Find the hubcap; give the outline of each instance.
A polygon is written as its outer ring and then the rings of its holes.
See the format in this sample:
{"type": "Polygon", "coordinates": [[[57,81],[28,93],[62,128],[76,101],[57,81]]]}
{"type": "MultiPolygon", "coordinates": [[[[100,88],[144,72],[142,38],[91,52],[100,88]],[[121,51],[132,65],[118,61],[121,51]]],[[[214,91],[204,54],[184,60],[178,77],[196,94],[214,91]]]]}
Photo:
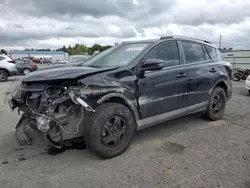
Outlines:
{"type": "Polygon", "coordinates": [[[222,97],[220,93],[219,93],[214,97],[213,101],[212,106],[213,113],[217,113],[220,112],[223,106],[223,101],[222,97]]]}
{"type": "Polygon", "coordinates": [[[0,74],[0,80],[5,80],[6,76],[7,76],[6,73],[1,71],[0,74]]]}
{"type": "Polygon", "coordinates": [[[25,68],[24,73],[26,75],[30,73],[30,70],[26,69],[25,68]]]}
{"type": "Polygon", "coordinates": [[[117,147],[123,143],[126,137],[127,131],[127,125],[125,121],[122,117],[118,116],[113,116],[115,117],[110,118],[104,125],[101,131],[101,140],[104,147],[109,148],[117,147]]]}

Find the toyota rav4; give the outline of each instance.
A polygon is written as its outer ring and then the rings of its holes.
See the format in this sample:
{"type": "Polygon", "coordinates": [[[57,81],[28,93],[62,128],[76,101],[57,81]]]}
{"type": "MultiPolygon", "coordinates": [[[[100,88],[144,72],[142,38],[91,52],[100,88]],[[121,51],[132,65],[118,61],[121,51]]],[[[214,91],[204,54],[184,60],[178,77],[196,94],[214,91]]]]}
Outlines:
{"type": "Polygon", "coordinates": [[[16,137],[20,145],[30,144],[31,140],[26,133],[26,128],[30,127],[34,130],[44,135],[45,139],[54,147],[59,148],[73,143],[83,138],[88,148],[97,155],[103,158],[111,158],[124,152],[129,146],[135,131],[159,124],[171,119],[190,114],[200,112],[208,119],[214,121],[222,118],[226,105],[232,94],[232,67],[230,63],[223,60],[218,49],[208,41],[180,36],[166,36],[156,40],[124,42],[113,47],[92,57],[85,62],[74,66],[52,67],[34,72],[24,77],[20,81],[11,93],[9,104],[12,110],[16,108],[24,113],[16,126],[16,137]]]}

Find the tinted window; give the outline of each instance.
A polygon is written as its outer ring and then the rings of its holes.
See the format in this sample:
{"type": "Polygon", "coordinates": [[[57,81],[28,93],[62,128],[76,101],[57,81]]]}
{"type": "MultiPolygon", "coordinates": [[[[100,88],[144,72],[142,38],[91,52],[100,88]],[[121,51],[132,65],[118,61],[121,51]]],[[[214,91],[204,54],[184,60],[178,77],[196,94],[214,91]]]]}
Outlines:
{"type": "Polygon", "coordinates": [[[29,60],[25,60],[24,63],[27,64],[32,62],[29,60]]]}
{"type": "Polygon", "coordinates": [[[151,58],[160,59],[164,61],[165,68],[166,67],[177,65],[180,63],[179,56],[179,54],[177,44],[176,42],[172,42],[170,43],[165,43],[158,46],[152,51],[150,53],[147,58],[151,58]]]}
{"type": "Polygon", "coordinates": [[[21,60],[16,60],[16,64],[23,64],[23,61],[21,60]]]}
{"type": "Polygon", "coordinates": [[[216,49],[210,46],[206,46],[206,48],[211,58],[212,59],[216,58],[216,49]]]}
{"type": "Polygon", "coordinates": [[[186,59],[186,63],[192,63],[204,61],[206,60],[205,57],[204,52],[202,46],[202,45],[194,43],[186,42],[182,42],[182,44],[184,51],[186,59]]]}
{"type": "Polygon", "coordinates": [[[0,57],[0,61],[6,59],[4,57],[0,57]]]}

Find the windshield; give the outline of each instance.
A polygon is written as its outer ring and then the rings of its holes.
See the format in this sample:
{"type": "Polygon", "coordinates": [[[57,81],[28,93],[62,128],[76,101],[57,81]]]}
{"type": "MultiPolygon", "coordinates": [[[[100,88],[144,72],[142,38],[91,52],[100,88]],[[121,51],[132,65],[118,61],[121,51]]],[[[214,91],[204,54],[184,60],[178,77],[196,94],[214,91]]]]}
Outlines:
{"type": "Polygon", "coordinates": [[[103,67],[109,67],[124,66],[128,65],[131,61],[143,51],[150,43],[144,43],[123,44],[110,48],[92,57],[80,65],[83,66],[87,66],[100,68],[103,67]]]}

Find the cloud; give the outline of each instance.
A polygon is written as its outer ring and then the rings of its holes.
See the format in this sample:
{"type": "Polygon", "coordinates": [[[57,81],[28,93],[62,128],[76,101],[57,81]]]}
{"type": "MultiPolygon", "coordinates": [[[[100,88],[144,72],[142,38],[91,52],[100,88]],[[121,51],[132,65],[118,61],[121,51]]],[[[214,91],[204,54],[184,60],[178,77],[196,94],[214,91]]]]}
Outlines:
{"type": "Polygon", "coordinates": [[[34,48],[57,48],[66,45],[72,45],[79,43],[90,45],[97,43],[106,44],[127,40],[155,38],[165,35],[171,35],[173,34],[184,35],[206,39],[218,44],[219,36],[222,35],[222,44],[227,47],[240,48],[250,48],[250,44],[246,40],[250,35],[250,0],[244,0],[239,1],[235,0],[174,0],[108,0],[104,1],[100,0],[93,0],[90,2],[86,0],[44,0],[40,1],[36,0],[0,0],[0,9],[1,13],[0,22],[0,48],[23,48],[27,47],[34,48]]]}

